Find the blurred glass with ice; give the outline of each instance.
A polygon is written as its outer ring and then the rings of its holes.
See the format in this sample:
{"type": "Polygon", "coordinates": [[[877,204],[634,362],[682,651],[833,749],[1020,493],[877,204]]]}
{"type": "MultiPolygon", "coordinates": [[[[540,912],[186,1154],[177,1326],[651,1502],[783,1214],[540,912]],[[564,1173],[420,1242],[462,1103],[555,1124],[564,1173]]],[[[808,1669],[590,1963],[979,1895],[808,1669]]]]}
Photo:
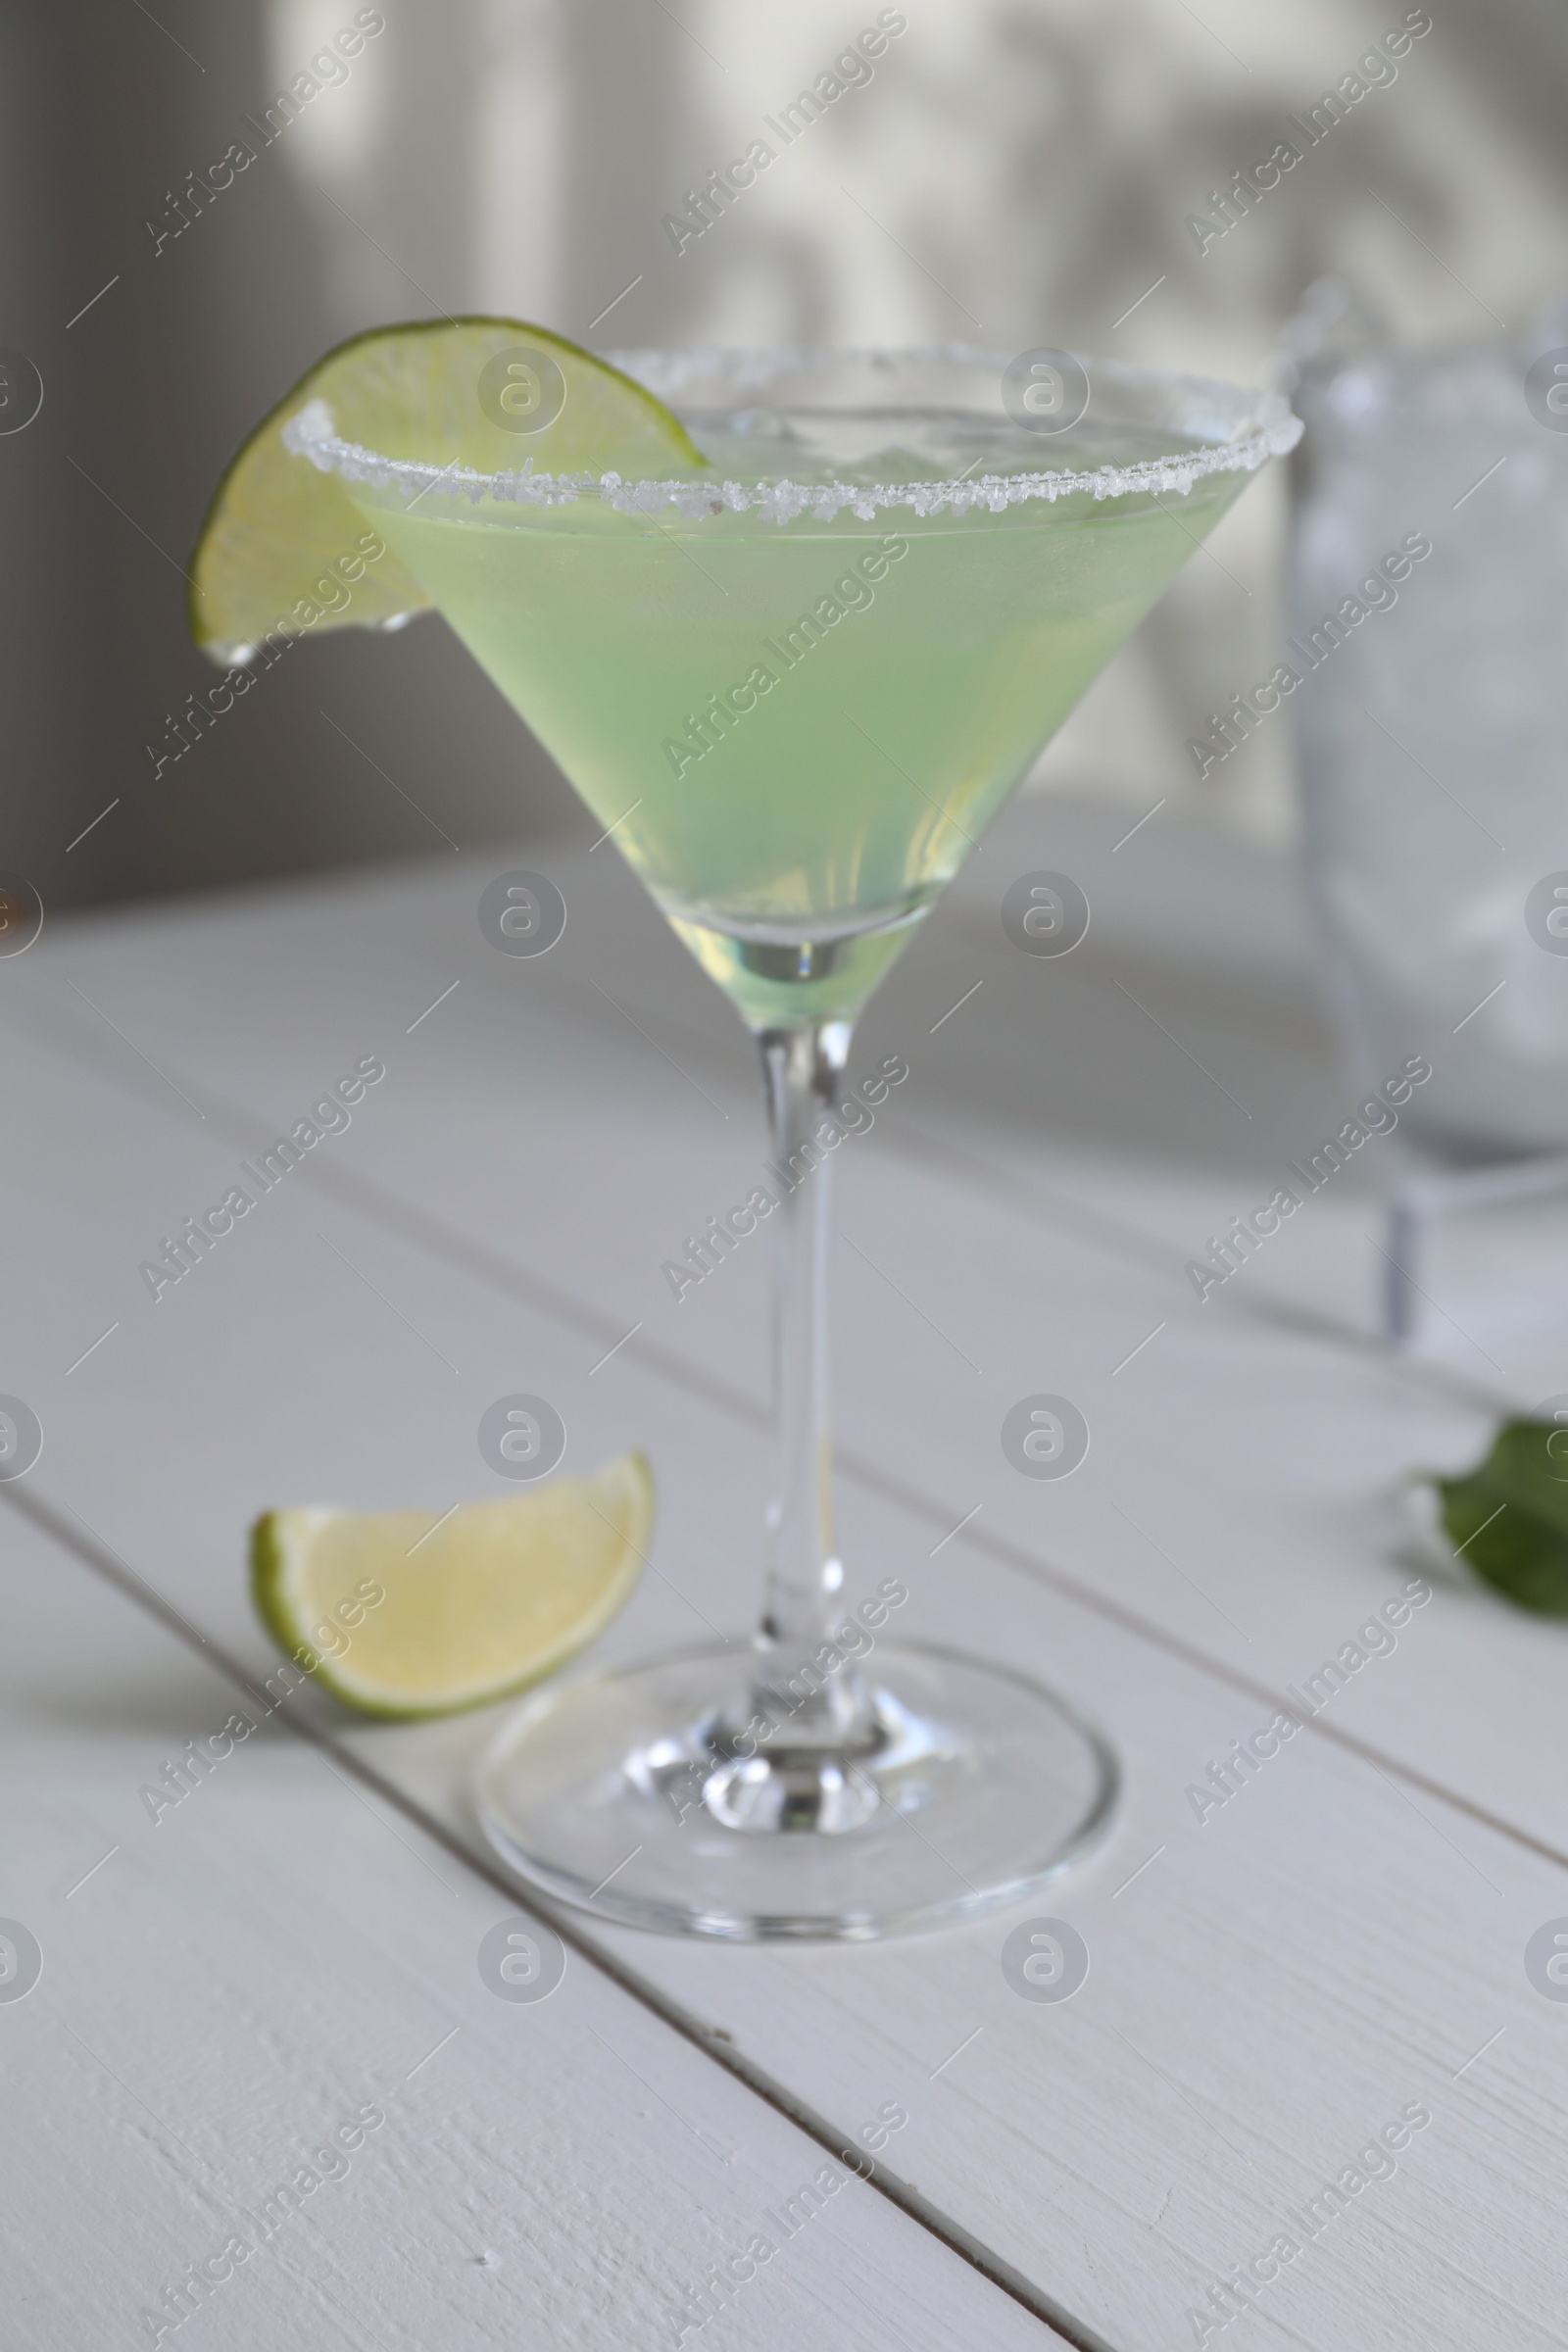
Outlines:
{"type": "Polygon", "coordinates": [[[1308,428],[1298,458],[1291,588],[1292,630],[1299,646],[1409,534],[1425,534],[1433,550],[1397,587],[1398,602],[1356,622],[1295,692],[1307,863],[1327,952],[1328,977],[1360,1077],[1374,1082],[1419,1053],[1434,1071],[1403,1111],[1405,1132],[1436,1173],[1568,1150],[1568,954],[1539,943],[1526,922],[1527,900],[1543,878],[1568,870],[1568,397],[1549,404],[1528,370],[1547,353],[1568,361],[1568,306],[1543,320],[1526,341],[1409,353],[1343,287],[1314,287],[1290,329],[1295,402],[1308,428]]]}

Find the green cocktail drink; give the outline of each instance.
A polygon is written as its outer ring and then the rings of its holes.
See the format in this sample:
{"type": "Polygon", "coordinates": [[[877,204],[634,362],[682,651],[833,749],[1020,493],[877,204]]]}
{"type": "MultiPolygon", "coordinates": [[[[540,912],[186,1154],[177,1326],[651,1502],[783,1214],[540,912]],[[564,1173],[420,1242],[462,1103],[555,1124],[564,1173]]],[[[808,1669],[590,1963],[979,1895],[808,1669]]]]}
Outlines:
{"type": "MultiPolygon", "coordinates": [[[[620,513],[596,501],[471,510],[455,499],[373,499],[373,519],[397,555],[567,774],[688,945],[755,1026],[855,1013],[1041,748],[1247,479],[1233,471],[1202,480],[1180,505],[1157,492],[1098,501],[1091,494],[920,518],[896,511],[780,524],[756,510],[689,517],[620,513]]],[[[811,460],[851,483],[953,478],[979,465],[1005,475],[1040,465],[1041,443],[1020,426],[908,425],[855,416],[815,432],[811,460]]],[[[766,434],[701,429],[693,437],[721,478],[771,479],[801,466],[804,451],[766,434]]],[[[1082,434],[1052,458],[1086,471],[1111,453],[1082,434]]],[[[1158,451],[1123,430],[1110,438],[1117,464],[1158,451]]]]}
{"type": "MultiPolygon", "coordinates": [[[[479,1814],[491,1841],[527,1883],[612,1919],[726,1938],[865,1937],[967,1917],[1045,1886],[1104,1828],[1117,1785],[1113,1753],[1068,1704],[1022,1674],[885,1630],[895,1578],[858,1602],[834,1544],[826,1381],[831,1170],[854,1016],[1049,737],[1258,466],[1299,433],[1281,402],[1151,371],[1085,367],[1062,354],[641,354],[614,368],[513,321],[470,320],[386,332],[327,356],[301,406],[255,434],[204,541],[212,602],[250,635],[268,613],[252,572],[308,546],[318,560],[368,518],[387,544],[361,611],[383,620],[433,603],[562,766],[683,938],[759,1036],[770,1112],[773,1190],[764,1195],[778,1249],[774,1332],[777,1459],[762,1623],[752,1644],[718,1642],[538,1691],[503,1730],[479,1774],[479,1814]]],[[[1051,1476],[1066,1433],[1054,1409],[1032,1412],[1030,1463],[1051,1476]]]]}

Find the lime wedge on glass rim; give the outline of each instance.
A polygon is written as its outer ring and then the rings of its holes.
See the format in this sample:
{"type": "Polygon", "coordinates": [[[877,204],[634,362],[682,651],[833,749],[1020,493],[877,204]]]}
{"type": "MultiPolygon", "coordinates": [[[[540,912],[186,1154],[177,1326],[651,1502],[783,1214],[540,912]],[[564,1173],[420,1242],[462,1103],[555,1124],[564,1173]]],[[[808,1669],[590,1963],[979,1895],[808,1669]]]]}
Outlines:
{"type": "Polygon", "coordinates": [[[604,1465],[590,1478],[555,1479],[528,1493],[460,1507],[448,1516],[413,1509],[362,1516],[323,1506],[264,1514],[251,1533],[252,1592],[259,1614],[280,1648],[344,1703],[365,1713],[401,1718],[441,1715],[485,1704],[529,1687],[585,1646],[618,1613],[636,1583],[650,1543],[655,1505],[652,1473],[644,1455],[628,1451],[604,1465]]]}
{"type": "Polygon", "coordinates": [[[285,447],[281,428],[312,404],[322,403],[335,434],[385,457],[492,473],[523,469],[554,474],[665,475],[704,470],[705,462],[674,416],[644,387],[580,348],[541,327],[506,318],[468,318],[374,329],[333,348],[272,408],[241,447],[220,481],[193,554],[188,614],[195,643],[218,662],[245,662],[269,634],[397,623],[432,602],[388,550],[367,562],[376,538],[336,474],[322,471],[285,447]]]}

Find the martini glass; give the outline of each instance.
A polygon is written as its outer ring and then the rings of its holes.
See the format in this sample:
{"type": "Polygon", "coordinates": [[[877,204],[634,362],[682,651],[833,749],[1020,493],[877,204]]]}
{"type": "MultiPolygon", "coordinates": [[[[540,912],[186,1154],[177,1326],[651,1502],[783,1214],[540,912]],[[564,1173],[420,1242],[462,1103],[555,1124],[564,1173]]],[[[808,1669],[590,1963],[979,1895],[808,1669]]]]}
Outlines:
{"type": "Polygon", "coordinates": [[[1064,1699],[1009,1667],[900,1639],[888,1627],[900,1581],[838,1559],[833,1530],[826,1333],[832,1152],[864,1114],[845,1081],[855,1015],[1052,733],[1260,464],[1292,446],[1300,429],[1281,401],[1160,373],[1028,355],[1032,367],[951,353],[614,355],[677,413],[711,469],[660,481],[477,472],[446,464],[433,426],[426,462],[388,458],[337,440],[318,405],[284,430],[292,447],[338,473],[414,577],[557,760],[705,969],[723,987],[760,1043],[773,1165],[752,1206],[775,1231],[776,1475],[759,1633],[544,1687],[511,1715],[479,1773],[486,1835],[526,1882],[633,1925],[736,1939],[864,1937],[948,1923],[1022,1897],[1065,1868],[1107,1824],[1118,1781],[1112,1750],[1064,1699]]]}

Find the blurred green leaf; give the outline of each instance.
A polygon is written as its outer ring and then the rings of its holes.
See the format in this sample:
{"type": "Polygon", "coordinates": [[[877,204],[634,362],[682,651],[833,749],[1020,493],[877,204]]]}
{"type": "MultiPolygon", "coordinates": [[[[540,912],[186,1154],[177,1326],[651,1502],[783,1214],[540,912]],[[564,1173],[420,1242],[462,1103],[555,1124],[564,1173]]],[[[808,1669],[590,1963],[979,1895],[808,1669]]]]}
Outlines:
{"type": "Polygon", "coordinates": [[[1442,1524],[1456,1552],[1487,1583],[1523,1607],[1546,1615],[1568,1617],[1568,1429],[1559,1424],[1518,1419],[1502,1424],[1487,1457],[1473,1472],[1459,1478],[1431,1480],[1440,1497],[1442,1524]]]}

